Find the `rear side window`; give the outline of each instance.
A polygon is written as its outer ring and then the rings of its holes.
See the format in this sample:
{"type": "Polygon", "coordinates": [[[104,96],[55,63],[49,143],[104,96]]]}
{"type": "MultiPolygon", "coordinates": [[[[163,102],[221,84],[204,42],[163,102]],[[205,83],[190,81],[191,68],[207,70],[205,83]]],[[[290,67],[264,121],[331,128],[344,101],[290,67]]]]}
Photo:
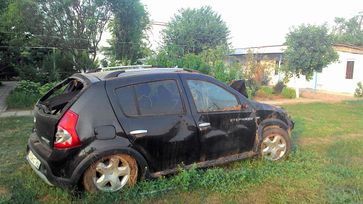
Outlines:
{"type": "Polygon", "coordinates": [[[125,87],[117,89],[116,93],[119,99],[120,104],[123,111],[126,115],[131,116],[138,116],[161,115],[179,114],[183,113],[183,107],[178,86],[174,80],[167,80],[163,81],[160,81],[144,83],[125,87]]]}
{"type": "Polygon", "coordinates": [[[122,88],[116,89],[116,94],[118,97],[118,99],[122,107],[123,112],[127,115],[130,116],[134,116],[138,115],[137,109],[134,98],[134,93],[133,86],[128,86],[122,88]]]}

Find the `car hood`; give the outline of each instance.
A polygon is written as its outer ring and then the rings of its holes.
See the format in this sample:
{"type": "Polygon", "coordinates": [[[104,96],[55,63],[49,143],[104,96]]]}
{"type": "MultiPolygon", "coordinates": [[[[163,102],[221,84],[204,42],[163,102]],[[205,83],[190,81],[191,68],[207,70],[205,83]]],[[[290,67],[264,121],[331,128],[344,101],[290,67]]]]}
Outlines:
{"type": "Polygon", "coordinates": [[[281,107],[272,105],[259,102],[255,101],[251,101],[250,100],[251,104],[256,111],[280,111],[284,112],[282,108],[281,107]]]}

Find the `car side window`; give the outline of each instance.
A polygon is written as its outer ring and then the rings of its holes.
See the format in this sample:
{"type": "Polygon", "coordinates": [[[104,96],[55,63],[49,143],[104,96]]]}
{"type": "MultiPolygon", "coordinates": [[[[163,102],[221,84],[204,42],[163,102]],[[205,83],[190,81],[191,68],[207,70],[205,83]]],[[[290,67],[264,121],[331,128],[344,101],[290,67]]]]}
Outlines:
{"type": "Polygon", "coordinates": [[[192,96],[198,112],[210,112],[221,111],[236,110],[240,110],[240,106],[237,99],[234,95],[223,88],[219,86],[209,82],[198,80],[187,80],[187,83],[191,92],[192,96]]]}
{"type": "Polygon", "coordinates": [[[135,102],[134,87],[132,86],[125,86],[127,87],[118,88],[115,92],[119,101],[121,108],[125,115],[130,116],[137,116],[138,114],[137,107],[135,102]]]}
{"type": "Polygon", "coordinates": [[[174,80],[163,80],[165,81],[160,81],[144,83],[125,87],[116,89],[116,93],[118,97],[121,107],[124,113],[128,116],[138,116],[159,115],[180,114],[184,112],[183,105],[181,99],[180,93],[177,85],[174,80]]]}

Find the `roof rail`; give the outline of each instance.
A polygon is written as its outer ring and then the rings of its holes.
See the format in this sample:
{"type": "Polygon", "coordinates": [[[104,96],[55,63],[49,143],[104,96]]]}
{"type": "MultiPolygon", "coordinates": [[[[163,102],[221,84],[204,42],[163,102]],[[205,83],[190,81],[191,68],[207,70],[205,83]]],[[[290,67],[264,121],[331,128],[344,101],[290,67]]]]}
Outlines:
{"type": "Polygon", "coordinates": [[[150,65],[128,65],[126,66],[120,66],[108,67],[100,68],[100,70],[101,72],[106,71],[124,70],[129,69],[136,69],[151,68],[154,66],[150,65]]]}

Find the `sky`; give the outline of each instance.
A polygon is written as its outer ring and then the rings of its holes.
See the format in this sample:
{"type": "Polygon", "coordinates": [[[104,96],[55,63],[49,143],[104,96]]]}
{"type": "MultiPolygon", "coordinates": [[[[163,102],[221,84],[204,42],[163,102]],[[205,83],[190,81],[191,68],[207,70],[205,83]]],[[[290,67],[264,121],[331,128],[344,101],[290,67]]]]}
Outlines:
{"type": "MultiPolygon", "coordinates": [[[[208,5],[221,16],[231,31],[230,40],[233,48],[238,48],[282,44],[286,35],[291,27],[303,24],[322,24],[324,23],[333,24],[335,17],[340,17],[349,18],[363,11],[363,0],[295,0],[251,0],[247,1],[237,0],[140,0],[146,7],[152,21],[163,22],[168,22],[181,8],[198,8],[208,5]]],[[[149,33],[149,40],[153,49],[157,48],[161,40],[160,31],[164,28],[161,26],[154,25],[149,33]]]]}

